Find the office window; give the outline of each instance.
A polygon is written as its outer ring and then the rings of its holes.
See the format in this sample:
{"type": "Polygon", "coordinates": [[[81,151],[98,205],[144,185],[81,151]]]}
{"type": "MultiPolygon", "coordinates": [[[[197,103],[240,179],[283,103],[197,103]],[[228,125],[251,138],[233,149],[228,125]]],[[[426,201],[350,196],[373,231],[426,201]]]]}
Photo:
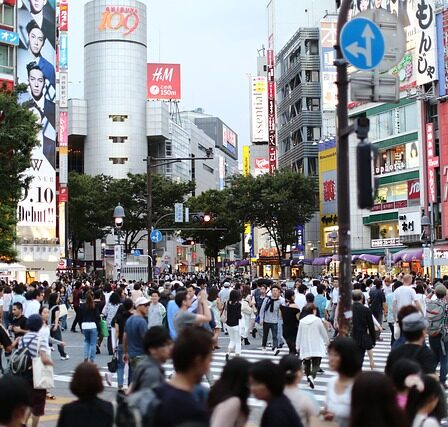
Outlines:
{"type": "Polygon", "coordinates": [[[0,5],[0,23],[9,26],[14,27],[14,8],[3,4],[4,5],[0,5]]]}
{"type": "Polygon", "coordinates": [[[203,169],[213,174],[214,173],[214,169],[205,164],[203,164],[203,169]]]}
{"type": "Polygon", "coordinates": [[[110,161],[115,165],[120,164],[125,164],[128,160],[128,158],[120,157],[110,157],[109,160],[110,161]]]}
{"type": "Polygon", "coordinates": [[[126,136],[110,136],[109,139],[114,143],[124,143],[129,138],[126,136]]]}
{"type": "Polygon", "coordinates": [[[2,73],[9,74],[13,74],[14,66],[14,48],[10,46],[0,45],[0,72],[2,73]]]}
{"type": "Polygon", "coordinates": [[[126,115],[109,115],[109,118],[114,122],[123,122],[129,117],[126,115]]]}

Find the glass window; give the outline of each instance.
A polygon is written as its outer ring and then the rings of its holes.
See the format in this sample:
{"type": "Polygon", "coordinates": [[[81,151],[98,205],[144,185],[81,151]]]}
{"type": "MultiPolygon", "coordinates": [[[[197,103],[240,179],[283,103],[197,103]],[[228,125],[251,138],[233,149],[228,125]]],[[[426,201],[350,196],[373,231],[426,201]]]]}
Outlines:
{"type": "Polygon", "coordinates": [[[14,48],[9,46],[1,45],[0,46],[0,72],[3,73],[9,74],[13,74],[14,64],[14,48]]]}
{"type": "Polygon", "coordinates": [[[205,164],[203,164],[203,169],[213,174],[214,173],[214,169],[205,164]]]}
{"type": "Polygon", "coordinates": [[[125,164],[128,160],[128,158],[120,157],[110,157],[109,160],[110,161],[115,165],[120,164],[125,164]]]}
{"type": "Polygon", "coordinates": [[[382,203],[400,201],[407,199],[408,194],[407,181],[402,183],[395,184],[393,185],[383,186],[378,189],[377,197],[376,198],[375,203],[382,203]]]}
{"type": "Polygon", "coordinates": [[[112,119],[113,122],[123,122],[129,117],[126,115],[109,115],[109,118],[112,119]]]}
{"type": "Polygon", "coordinates": [[[129,138],[126,136],[110,136],[109,139],[114,143],[124,143],[129,138]]]}
{"type": "Polygon", "coordinates": [[[6,5],[1,5],[0,8],[0,21],[2,24],[14,27],[14,8],[6,5]]]}

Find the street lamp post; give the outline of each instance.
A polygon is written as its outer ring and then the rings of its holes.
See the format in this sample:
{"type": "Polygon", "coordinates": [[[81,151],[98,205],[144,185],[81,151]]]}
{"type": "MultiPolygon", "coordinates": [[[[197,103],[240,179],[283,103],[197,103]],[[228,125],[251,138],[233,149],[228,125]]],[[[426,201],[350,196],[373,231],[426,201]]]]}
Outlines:
{"type": "Polygon", "coordinates": [[[101,241],[101,249],[102,265],[104,278],[106,279],[106,268],[105,257],[106,243],[107,243],[105,238],[102,238],[101,241]]]}
{"type": "Polygon", "coordinates": [[[334,257],[336,253],[336,244],[338,236],[338,234],[335,229],[329,234],[329,238],[332,240],[333,246],[333,254],[334,268],[334,272],[335,278],[337,275],[337,267],[336,260],[334,257]]]}
{"type": "Polygon", "coordinates": [[[432,215],[433,217],[433,213],[431,210],[431,218],[426,215],[423,215],[421,219],[421,226],[429,228],[429,233],[424,233],[427,237],[427,243],[429,239],[430,255],[430,265],[431,277],[431,281],[434,281],[435,276],[434,243],[434,231],[433,220],[432,215]]]}
{"type": "Polygon", "coordinates": [[[120,280],[121,273],[122,267],[122,259],[121,236],[121,230],[125,216],[124,210],[120,203],[115,207],[113,216],[117,235],[117,245],[114,252],[115,258],[114,263],[117,269],[117,280],[120,280]]]}

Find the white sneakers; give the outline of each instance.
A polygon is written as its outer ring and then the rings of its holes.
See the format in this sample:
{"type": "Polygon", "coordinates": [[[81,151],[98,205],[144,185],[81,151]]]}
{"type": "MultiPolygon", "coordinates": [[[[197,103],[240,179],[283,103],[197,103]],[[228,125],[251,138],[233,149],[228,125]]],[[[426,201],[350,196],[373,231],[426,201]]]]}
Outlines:
{"type": "Polygon", "coordinates": [[[65,357],[61,356],[60,359],[63,360],[69,360],[69,358],[70,358],[68,354],[66,354],[65,357]]]}

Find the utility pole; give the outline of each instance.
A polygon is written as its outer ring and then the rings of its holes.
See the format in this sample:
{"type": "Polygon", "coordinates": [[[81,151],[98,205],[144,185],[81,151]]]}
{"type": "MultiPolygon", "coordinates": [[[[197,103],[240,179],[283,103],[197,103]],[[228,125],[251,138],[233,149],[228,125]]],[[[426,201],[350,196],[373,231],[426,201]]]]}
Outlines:
{"type": "Polygon", "coordinates": [[[213,151],[211,148],[206,150],[206,157],[196,157],[193,155],[189,157],[181,157],[177,158],[167,157],[162,158],[149,156],[145,159],[147,163],[147,217],[148,239],[148,275],[147,279],[150,284],[153,278],[153,258],[153,243],[150,236],[153,228],[153,211],[152,188],[153,184],[152,169],[158,166],[162,166],[180,162],[183,161],[192,161],[194,165],[195,160],[213,160],[213,151]]]}
{"type": "Polygon", "coordinates": [[[337,23],[336,54],[335,65],[337,69],[338,105],[337,103],[337,193],[338,215],[339,258],[340,262],[339,267],[339,282],[340,298],[338,304],[338,323],[340,335],[349,335],[351,327],[352,311],[351,255],[350,206],[349,157],[349,136],[351,131],[348,122],[348,81],[347,62],[343,56],[340,44],[340,37],[342,29],[347,21],[349,11],[352,0],[342,0],[337,23]]]}

